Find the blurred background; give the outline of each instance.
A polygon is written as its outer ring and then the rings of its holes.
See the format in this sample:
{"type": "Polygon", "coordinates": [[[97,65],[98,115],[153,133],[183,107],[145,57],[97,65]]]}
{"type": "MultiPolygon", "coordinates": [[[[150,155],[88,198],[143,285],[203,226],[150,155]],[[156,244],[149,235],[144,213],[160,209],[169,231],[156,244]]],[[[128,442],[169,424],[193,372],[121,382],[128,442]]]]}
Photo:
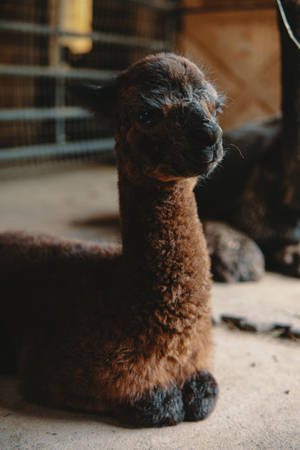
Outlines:
{"type": "MultiPolygon", "coordinates": [[[[159,51],[175,51],[185,55],[204,68],[218,89],[227,96],[227,104],[220,121],[225,131],[239,127],[250,120],[267,118],[279,113],[281,108],[280,49],[275,0],[0,0],[0,231],[16,230],[97,241],[120,241],[117,174],[113,153],[114,140],[111,125],[104,120],[98,122],[67,95],[67,84],[73,80],[95,81],[101,84],[141,57],[159,51]]],[[[180,448],[275,449],[300,448],[299,344],[288,339],[295,339],[300,327],[300,280],[268,273],[259,283],[214,284],[212,300],[215,327],[216,375],[222,390],[218,411],[210,420],[207,428],[190,424],[185,428],[156,431],[118,429],[110,424],[86,417],[64,416],[24,403],[17,393],[16,382],[2,377],[0,383],[2,448],[58,448],[180,448]],[[234,324],[239,322],[245,327],[262,330],[275,325],[270,334],[238,331],[234,324]],[[272,340],[273,332],[284,339],[272,340]],[[227,315],[227,322],[220,320],[227,315]]],[[[284,149],[294,162],[300,135],[293,145],[284,149]]],[[[299,164],[291,172],[291,184],[299,186],[299,164]]],[[[276,181],[275,187],[262,183],[274,198],[274,205],[278,204],[276,181]]],[[[289,110],[293,125],[298,121],[296,100],[289,110]]],[[[297,72],[290,63],[283,66],[294,76],[297,72]]]]}
{"type": "Polygon", "coordinates": [[[184,54],[205,69],[220,91],[228,95],[226,113],[220,118],[225,131],[238,126],[251,119],[275,115],[280,110],[280,67],[279,40],[276,20],[275,1],[271,0],[35,0],[1,0],[0,5],[0,179],[8,167],[36,167],[46,163],[81,164],[104,161],[111,158],[113,146],[113,131],[107,122],[97,123],[89,113],[70,100],[66,92],[66,85],[70,79],[91,80],[105,83],[115,74],[143,56],[159,51],[174,51],[184,54]]]}
{"type": "Polygon", "coordinates": [[[184,54],[203,67],[218,89],[227,95],[227,105],[220,120],[225,131],[237,127],[249,120],[272,116],[280,110],[280,52],[275,5],[274,0],[27,0],[0,0],[0,230],[25,230],[93,240],[119,240],[117,176],[113,150],[114,142],[112,125],[104,120],[98,121],[67,94],[67,83],[78,80],[106,83],[117,73],[141,57],[159,51],[174,51],[184,54]]]}

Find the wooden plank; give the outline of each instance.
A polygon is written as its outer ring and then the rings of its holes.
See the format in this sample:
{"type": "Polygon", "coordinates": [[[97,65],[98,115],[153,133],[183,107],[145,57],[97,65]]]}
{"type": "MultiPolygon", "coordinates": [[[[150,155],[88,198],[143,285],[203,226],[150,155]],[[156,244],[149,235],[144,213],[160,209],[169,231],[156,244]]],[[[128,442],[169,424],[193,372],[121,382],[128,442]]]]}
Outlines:
{"type": "Polygon", "coordinates": [[[216,86],[228,96],[228,106],[222,119],[222,125],[226,129],[241,125],[245,121],[260,117],[266,117],[278,113],[280,109],[280,54],[278,34],[275,10],[255,11],[238,11],[198,14],[185,17],[183,29],[179,42],[181,51],[197,63],[204,67],[216,82],[216,86]]]}

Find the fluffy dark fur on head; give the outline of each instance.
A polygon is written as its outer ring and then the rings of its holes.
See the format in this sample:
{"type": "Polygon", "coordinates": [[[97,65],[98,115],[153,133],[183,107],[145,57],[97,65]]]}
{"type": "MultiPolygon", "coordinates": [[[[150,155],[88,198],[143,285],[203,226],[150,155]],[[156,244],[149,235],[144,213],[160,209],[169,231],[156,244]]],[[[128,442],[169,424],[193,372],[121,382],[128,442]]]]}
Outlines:
{"type": "Polygon", "coordinates": [[[105,88],[90,87],[77,91],[84,104],[97,113],[109,113],[116,118],[116,147],[118,162],[123,249],[114,249],[40,236],[33,237],[15,234],[0,235],[0,281],[3,292],[10,292],[9,299],[1,305],[5,319],[0,329],[5,334],[0,342],[10,349],[8,363],[16,353],[22,379],[23,392],[28,398],[53,405],[100,412],[109,411],[138,425],[153,426],[173,425],[182,420],[201,420],[211,412],[215,404],[218,390],[215,380],[206,369],[210,367],[211,341],[210,296],[210,264],[193,192],[197,175],[203,176],[209,173],[222,157],[222,133],[216,119],[219,100],[217,93],[197,67],[186,59],[172,54],[161,54],[145,58],[122,73],[116,82],[105,88]]]}
{"type": "Polygon", "coordinates": [[[82,95],[89,107],[98,114],[108,113],[107,102],[110,103],[110,114],[116,115],[117,154],[132,181],[143,182],[145,177],[155,178],[164,182],[192,176],[205,175],[213,169],[223,156],[222,139],[222,131],[217,122],[217,113],[222,105],[223,99],[206,79],[203,72],[195,65],[185,58],[172,54],[158,54],[144,59],[134,64],[119,76],[115,83],[103,88],[95,89],[92,98],[88,93],[82,95]]]}

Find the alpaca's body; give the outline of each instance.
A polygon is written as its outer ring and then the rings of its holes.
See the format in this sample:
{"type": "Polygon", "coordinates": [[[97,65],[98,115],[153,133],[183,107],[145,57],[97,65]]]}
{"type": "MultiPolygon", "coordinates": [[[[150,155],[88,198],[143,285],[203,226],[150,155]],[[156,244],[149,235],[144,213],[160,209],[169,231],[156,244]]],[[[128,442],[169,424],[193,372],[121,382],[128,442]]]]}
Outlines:
{"type": "MultiPolygon", "coordinates": [[[[1,250],[0,271],[6,273],[6,292],[10,292],[9,310],[2,315],[7,324],[9,315],[14,318],[17,307],[20,322],[11,331],[18,334],[21,342],[18,364],[24,380],[23,388],[27,397],[54,405],[99,411],[105,410],[112,402],[129,401],[140,397],[155,386],[165,386],[184,382],[188,376],[204,368],[209,368],[210,326],[210,314],[208,301],[210,288],[210,276],[206,245],[197,215],[192,181],[184,181],[170,186],[147,191],[137,190],[138,199],[127,189],[139,208],[126,199],[126,208],[129,214],[122,219],[129,233],[124,243],[126,254],[122,256],[119,248],[108,247],[106,252],[101,246],[56,240],[45,236],[32,238],[26,235],[2,234],[0,242],[1,250]],[[130,206],[136,210],[131,215],[130,206]]],[[[7,345],[7,337],[3,342],[7,345]]]]}
{"type": "MultiPolygon", "coordinates": [[[[213,143],[199,160],[186,160],[185,147],[168,146],[159,148],[167,154],[157,162],[152,161],[152,153],[157,151],[158,136],[166,134],[163,123],[151,128],[155,134],[155,141],[134,121],[129,130],[120,102],[116,148],[118,160],[123,249],[103,248],[97,245],[55,240],[47,237],[33,237],[15,234],[5,234],[0,237],[0,277],[2,289],[10,294],[2,307],[4,322],[2,343],[14,342],[23,391],[28,399],[52,405],[97,412],[112,411],[118,415],[127,414],[127,419],[139,425],[171,425],[183,420],[202,420],[212,409],[216,401],[217,389],[214,379],[205,369],[210,368],[211,331],[210,306],[210,275],[208,254],[193,192],[196,181],[195,173],[206,173],[212,169],[222,154],[220,129],[205,113],[205,138],[213,143]]],[[[152,77],[154,67],[165,71],[160,96],[169,92],[169,78],[177,67],[180,81],[184,74],[200,85],[206,83],[202,73],[193,65],[189,68],[187,60],[170,55],[162,55],[144,60],[121,77],[121,99],[126,104],[122,92],[134,99],[134,91],[127,90],[133,76],[145,67],[152,77]]],[[[208,95],[217,97],[215,91],[207,83],[208,95]]],[[[174,124],[179,133],[178,120],[171,119],[170,125],[174,124]]],[[[141,88],[135,80],[133,85],[139,95],[141,88]]]]}

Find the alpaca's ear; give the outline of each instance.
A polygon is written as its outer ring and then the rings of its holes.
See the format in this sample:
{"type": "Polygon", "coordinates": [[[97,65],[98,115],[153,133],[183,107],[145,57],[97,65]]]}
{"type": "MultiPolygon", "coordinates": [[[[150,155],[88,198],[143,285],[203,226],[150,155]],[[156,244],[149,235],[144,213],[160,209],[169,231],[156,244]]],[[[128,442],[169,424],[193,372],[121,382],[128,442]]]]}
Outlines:
{"type": "Polygon", "coordinates": [[[67,86],[72,97],[79,101],[80,105],[85,108],[98,115],[102,115],[106,117],[113,117],[115,113],[117,98],[117,85],[116,80],[105,86],[101,86],[97,84],[89,83],[71,83],[67,86]]]}

